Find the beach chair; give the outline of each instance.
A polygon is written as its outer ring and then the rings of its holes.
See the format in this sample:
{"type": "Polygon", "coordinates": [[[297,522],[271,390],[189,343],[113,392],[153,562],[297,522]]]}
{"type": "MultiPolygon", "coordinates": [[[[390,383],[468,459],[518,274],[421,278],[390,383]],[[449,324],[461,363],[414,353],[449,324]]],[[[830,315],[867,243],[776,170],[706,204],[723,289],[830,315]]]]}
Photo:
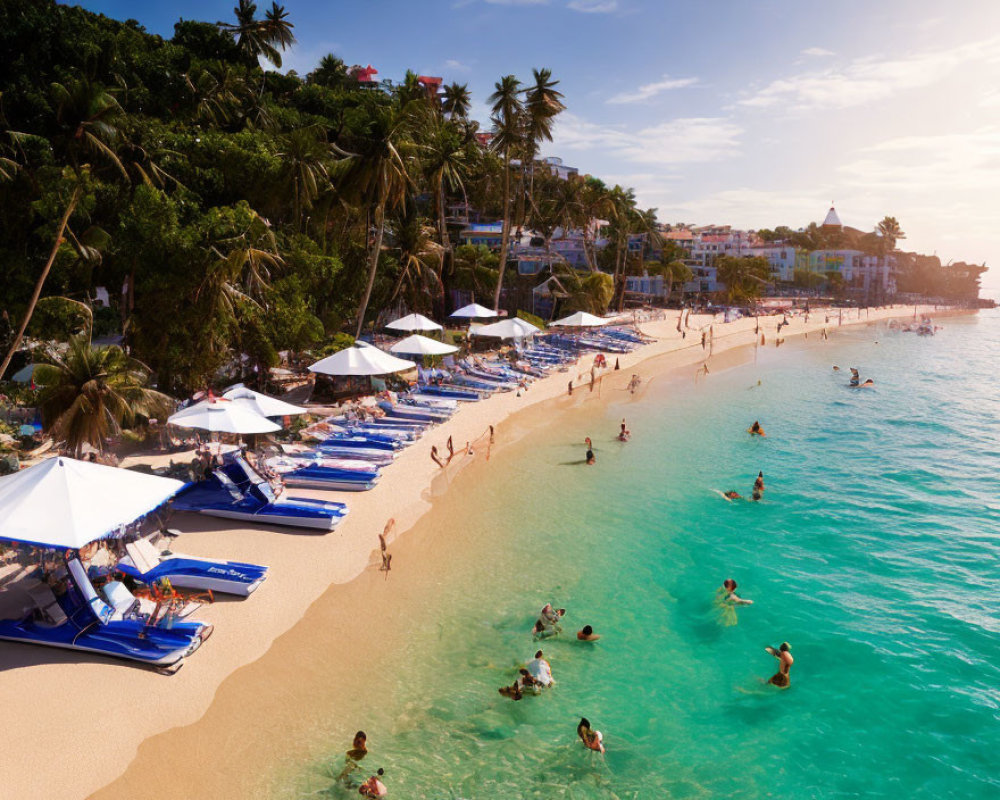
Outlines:
{"type": "Polygon", "coordinates": [[[38,583],[28,588],[27,592],[31,598],[37,611],[52,625],[57,626],[64,624],[68,619],[51,588],[46,583],[38,583]]]}
{"type": "Polygon", "coordinates": [[[137,617],[140,606],[140,602],[121,581],[111,581],[104,586],[102,590],[106,601],[123,620],[137,617]]]}

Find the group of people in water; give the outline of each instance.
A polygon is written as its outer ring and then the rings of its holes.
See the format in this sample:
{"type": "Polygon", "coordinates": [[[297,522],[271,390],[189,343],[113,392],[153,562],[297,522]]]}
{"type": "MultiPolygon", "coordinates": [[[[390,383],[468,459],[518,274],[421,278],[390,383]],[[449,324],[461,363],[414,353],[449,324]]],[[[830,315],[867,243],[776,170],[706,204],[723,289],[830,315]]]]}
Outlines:
{"type": "MultiPolygon", "coordinates": [[[[351,747],[346,753],[345,764],[338,779],[348,788],[353,788],[352,775],[361,769],[360,762],[368,755],[367,736],[364,731],[358,731],[354,736],[351,747]]],[[[385,798],[389,792],[382,780],[385,774],[383,767],[378,769],[356,787],[361,796],[368,798],[385,798]]]]}
{"type": "MultiPolygon", "coordinates": [[[[869,388],[874,387],[874,382],[870,377],[863,382],[861,382],[858,368],[854,367],[849,368],[851,375],[848,386],[852,388],[869,388]]],[[[833,365],[833,371],[838,372],[840,371],[839,366],[833,365]]]]}
{"type": "MultiPolygon", "coordinates": [[[[512,684],[503,686],[498,689],[499,694],[518,702],[529,692],[536,695],[555,685],[551,665],[545,657],[543,651],[540,649],[535,652],[534,657],[518,670],[518,674],[512,684]]],[[[531,632],[535,640],[553,637],[562,633],[562,620],[566,614],[566,608],[555,608],[552,603],[548,603],[541,609],[531,632]]],[[[593,730],[588,719],[582,718],[576,732],[586,748],[604,754],[603,736],[600,731],[593,730]]],[[[576,640],[583,642],[596,642],[601,638],[590,624],[583,626],[576,634],[576,640]]]]}

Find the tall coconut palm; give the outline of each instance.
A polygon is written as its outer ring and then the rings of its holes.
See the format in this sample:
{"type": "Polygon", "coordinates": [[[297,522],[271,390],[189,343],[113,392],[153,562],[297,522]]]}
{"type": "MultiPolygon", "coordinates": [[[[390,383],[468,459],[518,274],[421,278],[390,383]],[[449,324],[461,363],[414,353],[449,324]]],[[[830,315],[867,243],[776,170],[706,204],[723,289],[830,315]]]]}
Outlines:
{"type": "Polygon", "coordinates": [[[334,88],[339,88],[348,81],[347,66],[343,60],[333,54],[327,54],[321,59],[318,67],[307,76],[307,83],[334,88]]]}
{"type": "Polygon", "coordinates": [[[562,101],[563,95],[554,88],[560,82],[552,80],[551,70],[544,68],[540,70],[533,69],[533,84],[527,88],[525,107],[526,114],[525,127],[526,160],[530,166],[530,177],[528,190],[529,202],[534,190],[534,167],[540,145],[544,141],[552,141],[553,122],[558,114],[566,108],[562,101]]]}
{"type": "Polygon", "coordinates": [[[404,201],[412,185],[409,170],[409,158],[406,154],[409,144],[408,127],[412,113],[407,109],[372,102],[363,135],[356,138],[358,152],[349,152],[337,147],[343,158],[337,165],[342,190],[345,195],[354,199],[366,209],[366,229],[373,233],[368,243],[368,272],[365,286],[358,308],[355,338],[360,337],[376,276],[384,233],[386,212],[394,210],[404,201]]]}
{"type": "Polygon", "coordinates": [[[71,338],[68,351],[63,355],[52,357],[51,363],[38,365],[34,374],[35,381],[42,386],[39,403],[45,428],[55,438],[65,441],[67,447],[78,457],[85,443],[102,451],[109,437],[120,433],[123,426],[133,424],[138,416],[157,417],[168,414],[173,406],[170,398],[148,387],[149,371],[141,362],[131,358],[118,346],[93,347],[87,334],[71,338]]]}
{"type": "Polygon", "coordinates": [[[460,84],[456,82],[444,86],[443,95],[442,111],[448,115],[450,119],[467,119],[471,106],[471,95],[466,84],[460,84]]]}
{"type": "Polygon", "coordinates": [[[491,117],[494,135],[491,145],[503,157],[503,223],[501,235],[501,245],[497,284],[494,294],[493,309],[498,311],[508,252],[511,219],[510,208],[510,164],[511,154],[522,142],[522,117],[524,108],[521,98],[521,82],[513,75],[507,75],[495,84],[495,90],[488,100],[491,104],[491,117]]]}
{"type": "Polygon", "coordinates": [[[291,131],[281,138],[281,148],[277,155],[283,161],[283,168],[293,201],[293,212],[297,228],[302,230],[304,212],[310,208],[313,202],[325,188],[329,186],[329,165],[332,161],[333,152],[326,138],[326,132],[322,127],[313,125],[291,131]]]}
{"type": "Polygon", "coordinates": [[[433,193],[440,247],[441,245],[438,275],[442,278],[445,272],[445,261],[451,249],[446,223],[446,191],[462,190],[464,196],[464,182],[468,173],[469,163],[468,150],[460,132],[451,121],[444,120],[435,114],[426,119],[422,129],[422,141],[419,147],[422,156],[423,168],[428,183],[433,193]]]}
{"type": "Polygon", "coordinates": [[[236,17],[236,23],[218,22],[218,27],[236,37],[237,47],[249,66],[257,66],[260,58],[264,58],[278,68],[282,65],[281,52],[296,42],[292,29],[294,25],[286,19],[288,15],[283,7],[274,2],[262,21],[256,18],[257,6],[252,0],[238,0],[238,4],[233,10],[236,17]]]}

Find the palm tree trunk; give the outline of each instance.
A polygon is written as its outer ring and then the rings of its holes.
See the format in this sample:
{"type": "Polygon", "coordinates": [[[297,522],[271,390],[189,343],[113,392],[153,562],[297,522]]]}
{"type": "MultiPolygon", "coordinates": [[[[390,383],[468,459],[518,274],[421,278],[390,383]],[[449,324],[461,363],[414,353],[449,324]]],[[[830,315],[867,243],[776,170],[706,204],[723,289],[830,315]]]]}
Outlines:
{"type": "Polygon", "coordinates": [[[503,224],[501,235],[501,244],[500,259],[496,289],[494,295],[493,305],[494,311],[499,311],[499,305],[501,292],[506,265],[509,242],[510,216],[510,192],[509,149],[504,152],[504,177],[503,200],[504,209],[503,224]]]}
{"type": "Polygon", "coordinates": [[[363,329],[365,316],[376,276],[384,229],[384,205],[378,205],[374,212],[376,228],[376,236],[369,264],[369,271],[365,290],[358,311],[358,320],[355,338],[360,338],[363,329]]]}
{"type": "Polygon", "coordinates": [[[5,373],[14,355],[19,347],[38,301],[45,281],[53,264],[63,237],[68,221],[80,199],[81,190],[78,186],[74,191],[66,208],[57,230],[53,246],[44,268],[37,282],[29,304],[10,349],[0,367],[0,378],[5,373]]]}
{"type": "Polygon", "coordinates": [[[440,241],[442,248],[439,261],[439,279],[441,279],[443,285],[447,255],[450,250],[450,242],[448,238],[445,213],[445,194],[443,181],[441,181],[438,190],[438,229],[440,241]]]}

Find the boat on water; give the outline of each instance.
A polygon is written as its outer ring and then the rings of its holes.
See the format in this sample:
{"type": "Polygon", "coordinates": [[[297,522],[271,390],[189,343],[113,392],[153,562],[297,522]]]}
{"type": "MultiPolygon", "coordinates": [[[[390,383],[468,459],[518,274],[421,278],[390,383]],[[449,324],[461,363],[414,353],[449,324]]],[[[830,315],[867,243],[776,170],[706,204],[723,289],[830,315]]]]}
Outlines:
{"type": "Polygon", "coordinates": [[[32,570],[16,566],[24,575],[15,575],[0,593],[0,639],[92,653],[139,662],[168,671],[174,671],[210,637],[213,626],[188,619],[193,604],[185,600],[162,602],[136,597],[121,581],[108,581],[98,591],[83,562],[82,551],[163,505],[183,486],[179,481],[57,456],[13,475],[0,478],[0,538],[30,550],[41,559],[32,570]]]}
{"type": "Polygon", "coordinates": [[[269,481],[249,464],[239,451],[233,451],[222,455],[222,466],[212,471],[204,480],[188,483],[178,492],[173,501],[173,508],[219,517],[243,520],[260,523],[332,531],[349,510],[343,503],[299,497],[281,498],[269,481]]]}

